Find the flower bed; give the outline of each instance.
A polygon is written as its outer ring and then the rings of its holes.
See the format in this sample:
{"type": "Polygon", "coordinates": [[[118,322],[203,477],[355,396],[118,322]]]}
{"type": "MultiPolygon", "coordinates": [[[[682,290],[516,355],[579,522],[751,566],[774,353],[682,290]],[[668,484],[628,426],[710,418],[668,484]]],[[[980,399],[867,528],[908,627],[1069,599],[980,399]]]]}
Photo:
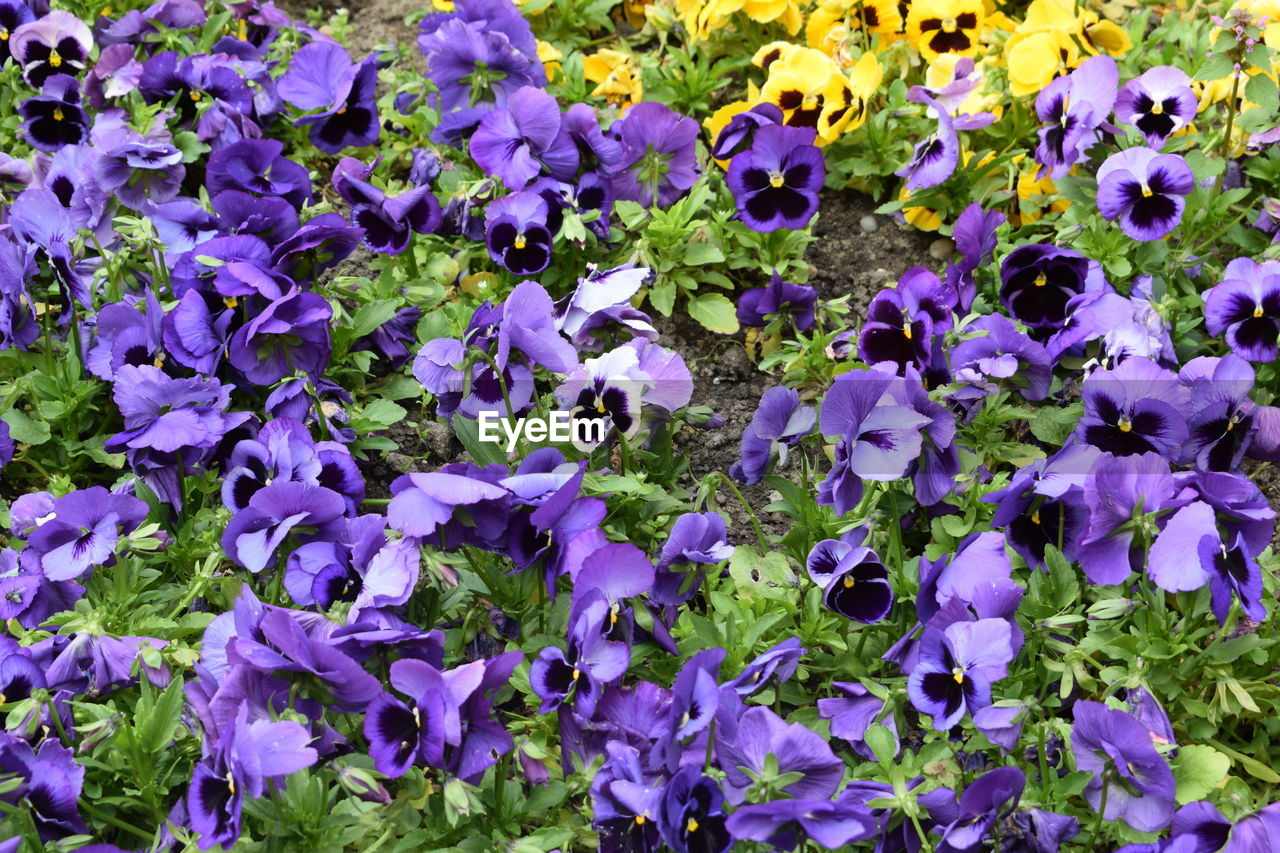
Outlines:
{"type": "Polygon", "coordinates": [[[653,851],[798,850],[1241,853],[1279,849],[1275,519],[1280,327],[1279,6],[1255,0],[1228,8],[864,0],[533,0],[377,1],[351,11],[212,1],[0,0],[0,411],[4,548],[0,552],[0,851],[270,850],[653,851]]]}

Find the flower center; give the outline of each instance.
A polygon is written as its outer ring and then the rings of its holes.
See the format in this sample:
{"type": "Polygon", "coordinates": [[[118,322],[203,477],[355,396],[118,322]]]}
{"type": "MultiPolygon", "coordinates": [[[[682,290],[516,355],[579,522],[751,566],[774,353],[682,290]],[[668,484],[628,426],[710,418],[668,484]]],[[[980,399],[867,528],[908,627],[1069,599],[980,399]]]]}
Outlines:
{"type": "Polygon", "coordinates": [[[1030,518],[1033,524],[1040,525],[1040,519],[1038,509],[1033,512],[1030,518]]]}
{"type": "Polygon", "coordinates": [[[959,667],[954,667],[952,673],[953,680],[958,684],[963,684],[965,677],[963,668],[959,667]]]}
{"type": "Polygon", "coordinates": [[[1264,311],[1262,305],[1256,305],[1253,314],[1253,318],[1260,318],[1264,316],[1264,311]]]}
{"type": "Polygon", "coordinates": [[[1040,272],[1034,280],[1034,287],[1044,287],[1047,283],[1047,279],[1044,273],[1040,272]]]}
{"type": "Polygon", "coordinates": [[[525,235],[521,233],[516,236],[513,244],[515,248],[519,250],[525,248],[527,243],[525,235]]]}
{"type": "Polygon", "coordinates": [[[1155,102],[1151,108],[1150,113],[1153,115],[1163,115],[1163,104],[1159,102],[1155,102]]]}
{"type": "Polygon", "coordinates": [[[1122,432],[1127,433],[1131,432],[1132,428],[1132,421],[1127,417],[1122,417],[1117,421],[1117,426],[1122,432]]]}
{"type": "Polygon", "coordinates": [[[848,576],[843,579],[843,585],[846,589],[851,588],[855,585],[856,581],[852,576],[848,576]]]}
{"type": "Polygon", "coordinates": [[[199,102],[202,98],[202,94],[198,91],[192,91],[188,94],[191,101],[195,102],[199,102]]]}
{"type": "Polygon", "coordinates": [[[575,681],[579,679],[581,674],[579,669],[575,668],[572,671],[572,679],[575,681]]]}
{"type": "Polygon", "coordinates": [[[779,188],[783,186],[784,182],[784,176],[779,172],[775,171],[770,173],[769,178],[770,185],[774,188],[779,188]]]}
{"type": "Polygon", "coordinates": [[[51,49],[48,61],[51,66],[55,68],[60,67],[63,61],[56,49],[51,49]]]}
{"type": "Polygon", "coordinates": [[[944,32],[951,33],[955,32],[957,27],[957,20],[953,17],[949,17],[944,19],[943,18],[941,25],[944,32]]]}
{"type": "Polygon", "coordinates": [[[692,833],[697,831],[699,825],[696,819],[692,817],[690,817],[686,826],[686,832],[692,833]]]}
{"type": "Polygon", "coordinates": [[[907,340],[911,340],[913,336],[910,321],[908,320],[903,322],[902,331],[904,336],[907,340]]]}
{"type": "Polygon", "coordinates": [[[229,297],[224,297],[223,301],[225,306],[230,309],[235,309],[238,305],[238,299],[234,296],[227,296],[229,297]]]}
{"type": "Polygon", "coordinates": [[[1141,193],[1144,198],[1149,198],[1153,196],[1153,192],[1149,186],[1145,182],[1141,186],[1141,193]]]}
{"type": "Polygon", "coordinates": [[[236,788],[234,778],[231,770],[228,770],[224,777],[227,783],[229,793],[233,795],[236,793],[236,788]]]}
{"type": "Polygon", "coordinates": [[[60,108],[55,108],[52,115],[55,121],[60,122],[64,120],[64,114],[60,108]]]}
{"type": "Polygon", "coordinates": [[[0,41],[7,41],[10,35],[8,31],[0,31],[0,41]]]}
{"type": "Polygon", "coordinates": [[[640,814],[642,815],[636,815],[634,820],[637,825],[643,825],[646,821],[646,815],[640,814]]]}

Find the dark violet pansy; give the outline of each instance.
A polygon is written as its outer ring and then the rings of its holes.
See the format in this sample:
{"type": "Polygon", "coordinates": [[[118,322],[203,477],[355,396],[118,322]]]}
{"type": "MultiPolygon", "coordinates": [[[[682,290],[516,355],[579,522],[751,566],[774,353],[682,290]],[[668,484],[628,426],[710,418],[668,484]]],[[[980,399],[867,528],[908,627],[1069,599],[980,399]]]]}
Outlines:
{"type": "Polygon", "coordinates": [[[266,486],[255,493],[244,510],[235,514],[224,530],[221,540],[228,557],[251,572],[257,573],[274,564],[278,557],[278,548],[292,535],[304,542],[330,537],[339,530],[338,523],[346,509],[346,504],[338,493],[324,487],[302,482],[280,482],[266,486]]]}
{"type": "Polygon", "coordinates": [[[1015,767],[999,767],[984,774],[972,782],[959,798],[957,818],[942,829],[942,843],[939,849],[947,851],[977,851],[983,848],[988,835],[997,824],[1013,812],[1026,786],[1025,772],[1015,767]]]}
{"type": "Polygon", "coordinates": [[[1098,212],[1107,220],[1119,220],[1123,231],[1134,240],[1150,241],[1165,237],[1179,222],[1186,202],[1184,197],[1193,190],[1195,182],[1191,169],[1183,158],[1174,154],[1161,154],[1151,148],[1135,147],[1112,154],[1098,170],[1098,212]]]}
{"type": "Polygon", "coordinates": [[[724,797],[717,783],[694,767],[683,767],[669,779],[663,790],[658,821],[660,834],[664,842],[676,853],[725,853],[733,843],[726,826],[726,818],[722,809],[724,797]]]}
{"type": "Polygon", "coordinates": [[[344,148],[371,145],[377,141],[380,129],[375,94],[377,69],[373,56],[356,65],[342,46],[332,41],[317,41],[305,46],[294,55],[286,72],[277,83],[277,93],[286,101],[302,111],[319,111],[296,120],[298,126],[310,126],[310,139],[316,147],[330,154],[340,153],[344,148]]]}
{"type": "Polygon", "coordinates": [[[47,78],[56,74],[78,75],[84,69],[94,43],[90,28],[74,14],[63,10],[53,10],[38,19],[22,24],[10,34],[6,31],[8,46],[13,58],[20,67],[27,82],[36,87],[42,86],[47,78]]]}
{"type": "Polygon", "coordinates": [[[663,103],[643,102],[633,106],[609,128],[608,134],[622,146],[622,155],[610,172],[614,198],[636,202],[645,207],[666,207],[678,200],[692,187],[700,172],[695,151],[699,128],[694,120],[673,111],[663,103]]]}
{"type": "Polygon", "coordinates": [[[408,248],[411,232],[423,234],[433,232],[441,221],[441,210],[438,201],[428,185],[416,186],[398,195],[391,196],[367,181],[377,163],[367,167],[357,159],[345,158],[333,169],[332,185],[352,207],[351,222],[363,230],[365,244],[376,251],[396,255],[408,248]]]}
{"type": "Polygon", "coordinates": [[[801,723],[788,724],[768,707],[753,707],[742,713],[732,738],[721,736],[716,745],[719,761],[726,774],[725,787],[727,800],[739,805],[758,779],[768,774],[769,756],[774,757],[778,775],[793,773],[800,774],[799,778],[781,787],[780,791],[792,797],[823,800],[834,795],[844,774],[843,761],[835,756],[825,739],[801,723]]]}
{"type": "Polygon", "coordinates": [[[828,539],[820,542],[811,550],[807,560],[807,567],[810,577],[824,589],[823,602],[831,610],[852,620],[869,624],[881,621],[890,613],[894,598],[887,571],[874,551],[865,547],[854,547],[843,541],[828,539]]]}
{"type": "Polygon", "coordinates": [[[103,190],[117,195],[124,204],[136,210],[142,210],[146,205],[166,202],[177,196],[186,172],[183,162],[183,154],[168,138],[168,134],[153,139],[143,138],[131,133],[124,133],[113,139],[113,144],[105,146],[96,160],[96,177],[103,190]]]}
{"type": "Polygon", "coordinates": [[[23,0],[0,0],[0,67],[7,63],[11,56],[10,46],[13,33],[24,24],[34,20],[35,16],[30,6],[23,0]]]}
{"type": "Polygon", "coordinates": [[[775,269],[769,285],[763,288],[754,288],[741,293],[737,308],[737,318],[742,325],[754,327],[764,327],[773,319],[790,318],[798,331],[806,330],[813,325],[817,291],[811,287],[783,281],[775,269]]]}
{"type": "Polygon", "coordinates": [[[567,129],[563,129],[559,107],[554,97],[538,88],[527,86],[516,91],[504,107],[495,109],[486,114],[472,136],[469,145],[472,158],[487,173],[499,178],[509,190],[520,191],[544,172],[559,180],[569,181],[576,175],[579,162],[579,151],[567,129]]]}
{"type": "Polygon", "coordinates": [[[818,195],[825,179],[825,163],[822,153],[814,144],[817,132],[813,129],[771,124],[760,128],[753,136],[750,150],[732,159],[726,178],[735,200],[740,219],[755,231],[765,233],[781,228],[804,229],[818,209],[818,195]]]}
{"type": "Polygon", "coordinates": [[[1122,820],[1140,832],[1159,832],[1169,825],[1173,815],[1175,787],[1173,775],[1166,760],[1156,751],[1146,727],[1123,711],[1111,709],[1097,702],[1080,701],[1075,704],[1071,743],[1078,770],[1094,773],[1083,794],[1095,810],[1105,807],[1104,820],[1122,820]]]}
{"type": "Polygon", "coordinates": [[[1173,66],[1164,65],[1150,68],[1138,77],[1125,84],[1115,102],[1116,123],[1135,127],[1142,133],[1149,147],[1158,148],[1172,135],[1183,128],[1196,116],[1198,101],[1186,72],[1173,66]]]}
{"type": "Polygon", "coordinates": [[[1146,358],[1127,358],[1112,370],[1097,369],[1085,379],[1082,389],[1084,411],[1076,430],[1076,438],[1105,452],[1121,456],[1155,452],[1172,461],[1180,459],[1188,433],[1185,415],[1191,405],[1188,392],[1173,373],[1146,358]]]}
{"type": "Polygon", "coordinates": [[[312,200],[311,180],[305,167],[283,156],[283,143],[272,139],[246,139],[224,147],[210,154],[206,164],[205,181],[210,197],[215,197],[227,190],[237,190],[261,197],[277,197],[285,199],[297,210],[312,200]]]}
{"type": "Polygon", "coordinates": [[[548,226],[549,210],[546,202],[537,192],[521,191],[489,203],[485,211],[486,243],[490,257],[498,264],[518,275],[530,275],[541,271],[547,267],[551,257],[553,233],[548,226]]]}
{"type": "Polygon", "coordinates": [[[20,104],[19,113],[23,119],[23,134],[28,143],[38,150],[51,153],[66,145],[78,145],[88,137],[88,118],[80,103],[79,82],[68,74],[56,74],[45,79],[41,95],[29,99],[20,104]]]}
{"type": "Polygon", "coordinates": [[[989,618],[971,622],[955,622],[943,630],[927,628],[922,638],[919,659],[908,680],[908,696],[917,710],[932,716],[934,728],[939,731],[946,731],[958,724],[965,714],[975,712],[991,703],[991,683],[1004,677],[1014,654],[1009,623],[1003,619],[989,618]]]}
{"type": "Polygon", "coordinates": [[[866,807],[854,797],[840,797],[835,802],[815,799],[780,799],[758,804],[743,804],[730,817],[726,826],[735,839],[762,842],[774,849],[793,850],[807,837],[826,849],[837,850],[859,841],[876,837],[879,824],[866,807]]]}
{"type": "Polygon", "coordinates": [[[1037,460],[1015,472],[1007,487],[988,493],[981,500],[998,505],[991,526],[1004,529],[1010,546],[1032,566],[1043,569],[1046,547],[1051,545],[1057,548],[1069,559],[1074,559],[1078,543],[1087,526],[1088,514],[1083,498],[1083,485],[1088,474],[1101,452],[1094,446],[1077,444],[1064,448],[1045,460],[1037,460]]]}
{"type": "Polygon", "coordinates": [[[365,717],[364,732],[370,743],[370,753],[379,772],[391,778],[402,776],[411,766],[443,767],[447,736],[456,742],[458,738],[458,707],[443,674],[425,662],[411,659],[392,663],[390,681],[396,689],[410,696],[412,704],[407,704],[389,693],[383,692],[370,704],[365,717]]]}
{"type": "Polygon", "coordinates": [[[1040,336],[1059,330],[1068,318],[1067,305],[1072,298],[1082,293],[1101,290],[1107,286],[1100,264],[1085,257],[1075,250],[1046,244],[1031,244],[1019,247],[1005,257],[1001,265],[1000,299],[1011,315],[1040,336]]]}
{"type": "Polygon", "coordinates": [[[1280,261],[1272,260],[1257,262],[1242,256],[1228,263],[1221,281],[1204,295],[1206,325],[1211,335],[1222,335],[1235,354],[1253,362],[1272,362],[1278,357],[1277,339],[1280,335],[1280,261]]]}
{"type": "Polygon", "coordinates": [[[1004,214],[997,211],[986,211],[976,202],[971,204],[957,217],[953,227],[952,237],[961,256],[961,261],[949,263],[945,272],[945,282],[954,293],[959,311],[963,314],[968,312],[976,295],[975,271],[989,262],[997,244],[996,230],[1008,220],[1004,214]]]}
{"type": "Polygon", "coordinates": [[[16,735],[6,732],[0,735],[0,765],[19,783],[0,797],[9,808],[22,809],[29,818],[41,841],[50,842],[87,833],[88,829],[81,817],[78,803],[85,777],[85,768],[75,760],[75,755],[71,749],[62,745],[55,739],[45,738],[37,750],[16,735]]]}
{"type": "Polygon", "coordinates": [[[950,329],[955,301],[955,293],[943,284],[933,272],[922,266],[915,266],[903,273],[895,287],[882,289],[868,305],[866,319],[859,334],[858,349],[860,357],[869,364],[892,362],[898,364],[900,372],[909,365],[923,371],[931,362],[935,335],[950,329]]]}
{"type": "Polygon", "coordinates": [[[1238,355],[1230,354],[1220,358],[1205,356],[1189,360],[1179,373],[1179,382],[1189,390],[1188,438],[1183,448],[1179,463],[1190,465],[1201,471],[1233,471],[1238,469],[1245,454],[1250,451],[1267,417],[1267,409],[1260,410],[1248,397],[1255,383],[1255,373],[1251,365],[1238,355]]]}
{"type": "Polygon", "coordinates": [[[768,125],[779,125],[783,123],[783,113],[775,104],[764,102],[737,114],[727,123],[717,136],[711,148],[711,155],[718,160],[728,160],[751,147],[753,137],[756,131],[768,125]]]}

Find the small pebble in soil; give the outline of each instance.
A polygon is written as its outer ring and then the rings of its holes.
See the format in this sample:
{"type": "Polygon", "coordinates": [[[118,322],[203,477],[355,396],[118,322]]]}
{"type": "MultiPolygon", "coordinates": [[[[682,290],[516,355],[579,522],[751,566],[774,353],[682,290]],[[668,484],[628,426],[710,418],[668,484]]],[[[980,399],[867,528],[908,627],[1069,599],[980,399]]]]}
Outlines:
{"type": "Polygon", "coordinates": [[[406,473],[410,471],[414,464],[414,460],[407,455],[395,452],[388,452],[384,458],[388,466],[397,471],[402,473],[406,473]]]}
{"type": "Polygon", "coordinates": [[[421,425],[423,442],[432,455],[440,459],[447,459],[451,457],[452,432],[448,426],[435,421],[424,421],[421,425]]]}
{"type": "Polygon", "coordinates": [[[952,256],[955,248],[953,241],[948,238],[939,238],[931,243],[929,247],[929,255],[933,258],[940,261],[947,260],[952,256]]]}
{"type": "Polygon", "coordinates": [[[875,217],[870,215],[861,217],[860,224],[861,229],[866,233],[874,233],[879,227],[875,217]]]}

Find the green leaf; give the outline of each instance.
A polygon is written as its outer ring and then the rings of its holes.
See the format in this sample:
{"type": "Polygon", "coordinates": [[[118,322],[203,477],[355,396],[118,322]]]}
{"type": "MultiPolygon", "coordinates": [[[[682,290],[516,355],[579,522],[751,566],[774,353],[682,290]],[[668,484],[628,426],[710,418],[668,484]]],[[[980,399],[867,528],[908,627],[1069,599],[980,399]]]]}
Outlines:
{"type": "Polygon", "coordinates": [[[1040,407],[1028,422],[1030,430],[1035,437],[1042,442],[1056,446],[1062,445],[1072,433],[1083,412],[1083,403],[1077,402],[1065,407],[1048,406],[1040,407]]]}
{"type": "Polygon", "coordinates": [[[184,706],[183,679],[179,674],[170,684],[161,695],[155,705],[144,715],[140,712],[138,724],[140,746],[149,753],[157,754],[165,750],[171,742],[181,718],[184,706]]]}
{"type": "Polygon", "coordinates": [[[868,727],[864,735],[864,740],[881,765],[887,767],[893,764],[896,751],[896,745],[894,735],[883,725],[877,723],[868,727]]]}
{"type": "Polygon", "coordinates": [[[1200,67],[1193,79],[1197,81],[1214,81],[1228,76],[1233,71],[1233,62],[1230,56],[1225,52],[1214,52],[1200,67]]]}
{"type": "Polygon", "coordinates": [[[690,298],[688,310],[691,317],[711,331],[726,334],[737,333],[739,326],[734,305],[726,296],[708,293],[690,298]]]}
{"type": "Polygon", "coordinates": [[[1250,77],[1245,87],[1245,93],[1246,99],[1261,107],[1266,113],[1275,113],[1280,107],[1280,92],[1275,81],[1265,73],[1250,77]]]}
{"type": "Polygon", "coordinates": [[[345,329],[348,339],[354,341],[372,332],[392,318],[398,309],[398,303],[394,300],[379,300],[361,306],[345,329]]]}
{"type": "Polygon", "coordinates": [[[1176,783],[1176,799],[1180,805],[1205,798],[1227,774],[1230,768],[1231,761],[1228,757],[1212,747],[1203,745],[1180,746],[1177,757],[1171,763],[1176,783]]]}
{"type": "Polygon", "coordinates": [[[649,300],[656,310],[664,316],[670,316],[673,310],[677,289],[675,283],[669,279],[662,278],[652,286],[649,293],[649,300]]]}
{"type": "Polygon", "coordinates": [[[723,262],[725,258],[723,252],[715,246],[709,243],[691,243],[686,246],[684,253],[684,263],[693,266],[698,266],[723,262]]]}
{"type": "Polygon", "coordinates": [[[379,398],[370,402],[361,413],[361,426],[365,432],[385,429],[403,420],[408,415],[404,408],[388,399],[379,398]]]}
{"type": "Polygon", "coordinates": [[[31,445],[42,445],[50,439],[51,433],[49,425],[43,421],[35,421],[19,409],[11,409],[1,417],[9,426],[11,438],[16,442],[31,445]]]}
{"type": "Polygon", "coordinates": [[[457,438],[477,464],[482,465],[497,463],[506,463],[507,459],[500,444],[480,441],[479,436],[478,422],[456,413],[451,420],[457,438]]]}

